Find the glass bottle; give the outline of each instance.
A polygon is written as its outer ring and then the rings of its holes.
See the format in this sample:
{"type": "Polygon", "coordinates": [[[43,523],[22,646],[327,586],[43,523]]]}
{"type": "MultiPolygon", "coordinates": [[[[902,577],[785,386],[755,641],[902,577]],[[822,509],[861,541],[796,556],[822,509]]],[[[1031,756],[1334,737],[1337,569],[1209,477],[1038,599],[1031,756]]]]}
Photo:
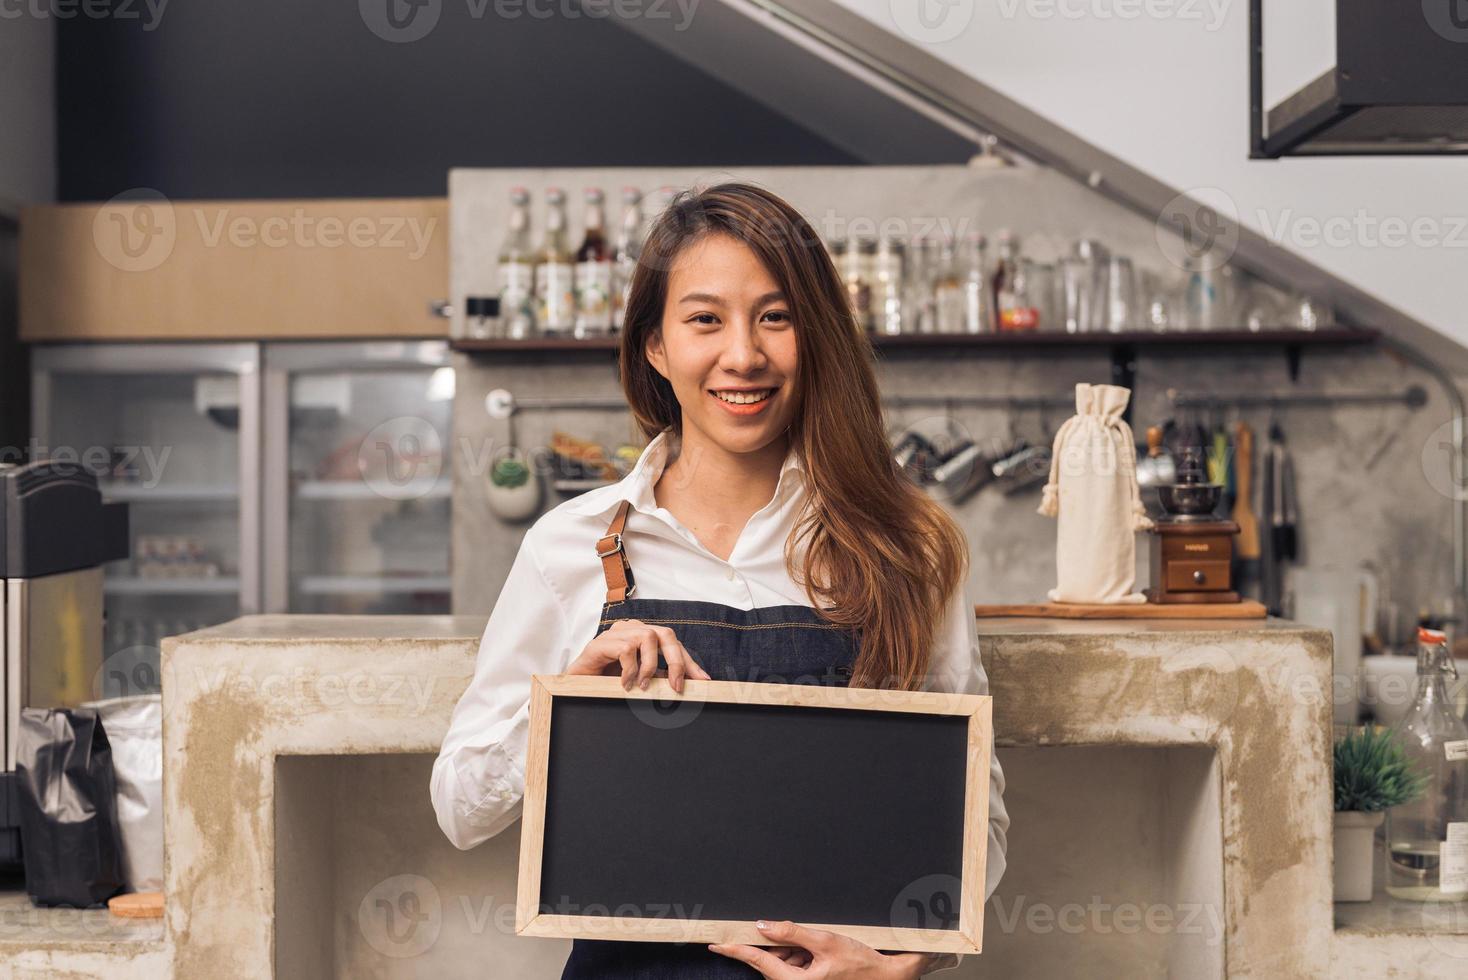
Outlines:
{"type": "Polygon", "coordinates": [[[511,210],[508,227],[498,257],[498,275],[501,333],[510,339],[523,339],[535,333],[535,261],[530,236],[530,194],[526,188],[517,187],[511,190],[511,210]]]}
{"type": "Polygon", "coordinates": [[[645,235],[641,201],[641,193],[634,187],[625,187],[622,194],[623,208],[613,258],[613,292],[612,331],[619,331],[623,324],[628,293],[645,235]]]}
{"type": "Polygon", "coordinates": [[[934,273],[929,240],[926,236],[918,235],[910,239],[908,245],[908,265],[905,290],[905,304],[907,315],[904,330],[914,333],[934,333],[934,298],[932,290],[934,273]]]}
{"type": "Polygon", "coordinates": [[[466,332],[470,339],[487,339],[495,336],[497,320],[489,316],[488,297],[466,297],[464,308],[466,332]]]}
{"type": "Polygon", "coordinates": [[[1082,239],[1075,242],[1068,272],[1075,276],[1074,305],[1067,317],[1068,332],[1099,332],[1105,330],[1105,302],[1109,252],[1100,241],[1093,239],[1082,239]],[[1077,329],[1071,330],[1072,313],[1077,329]]]}
{"type": "Polygon", "coordinates": [[[996,315],[996,328],[1002,331],[1007,329],[1006,316],[1013,306],[1012,283],[1015,271],[1015,249],[1012,234],[1008,229],[1000,229],[997,238],[997,252],[993,278],[994,307],[996,315]]]}
{"type": "Polygon", "coordinates": [[[1423,793],[1417,800],[1389,809],[1387,819],[1388,862],[1386,891],[1395,898],[1420,901],[1458,901],[1468,896],[1468,725],[1457,715],[1447,694],[1445,677],[1458,677],[1445,633],[1424,627],[1418,630],[1417,678],[1411,708],[1391,729],[1413,767],[1428,778],[1423,793]]]}
{"type": "Polygon", "coordinates": [[[1235,292],[1233,268],[1228,265],[1207,265],[1197,259],[1189,258],[1185,266],[1186,285],[1184,293],[1188,328],[1202,330],[1226,329],[1231,326],[1233,304],[1235,292]]]}
{"type": "Polygon", "coordinates": [[[1130,259],[1124,256],[1112,255],[1109,261],[1105,310],[1107,331],[1114,333],[1120,333],[1136,329],[1138,318],[1135,277],[1130,259]]]}
{"type": "Polygon", "coordinates": [[[870,270],[875,254],[875,242],[866,238],[856,238],[843,243],[838,255],[839,259],[838,268],[845,286],[856,323],[861,330],[869,331],[873,328],[871,275],[870,270]]]}
{"type": "Polygon", "coordinates": [[[958,268],[955,247],[951,237],[946,237],[941,241],[933,281],[933,288],[935,307],[935,333],[954,334],[965,332],[964,326],[966,302],[964,279],[958,268]]]}
{"type": "Polygon", "coordinates": [[[997,261],[993,279],[994,304],[998,330],[1005,332],[1031,330],[1036,329],[1039,319],[1038,312],[1028,293],[1032,283],[1028,282],[1022,271],[1018,241],[1007,229],[999,233],[997,261]]]}
{"type": "Polygon", "coordinates": [[[671,185],[662,185],[657,191],[653,198],[649,216],[651,221],[655,221],[670,207],[678,192],[677,188],[671,185]]]}
{"type": "Polygon", "coordinates": [[[1020,270],[1030,285],[1028,292],[1030,303],[1036,310],[1038,315],[1037,330],[1055,330],[1063,325],[1063,300],[1059,294],[1059,282],[1055,266],[1049,263],[1036,262],[1028,265],[1022,262],[1020,270]]]}
{"type": "Polygon", "coordinates": [[[837,238],[826,241],[826,246],[831,258],[832,264],[841,280],[843,290],[850,298],[850,288],[847,279],[847,252],[850,244],[846,238],[837,238]]]}
{"type": "Polygon", "coordinates": [[[576,307],[574,334],[578,339],[607,335],[611,332],[613,299],[612,294],[613,266],[612,255],[605,232],[605,212],[603,191],[598,188],[588,188],[585,192],[586,207],[583,240],[575,256],[575,285],[576,307]]]}
{"type": "Polygon", "coordinates": [[[904,323],[905,251],[903,240],[895,235],[885,235],[876,247],[872,265],[872,297],[871,302],[875,332],[895,336],[913,328],[904,323]]]}
{"type": "Polygon", "coordinates": [[[986,262],[986,237],[978,233],[972,233],[964,237],[962,251],[957,263],[962,278],[961,285],[963,295],[962,332],[972,334],[993,332],[993,321],[986,262]]]}
{"type": "Polygon", "coordinates": [[[553,187],[546,190],[547,216],[543,240],[537,254],[536,282],[537,320],[542,331],[549,334],[570,332],[575,326],[574,264],[568,244],[564,190],[553,187]]]}

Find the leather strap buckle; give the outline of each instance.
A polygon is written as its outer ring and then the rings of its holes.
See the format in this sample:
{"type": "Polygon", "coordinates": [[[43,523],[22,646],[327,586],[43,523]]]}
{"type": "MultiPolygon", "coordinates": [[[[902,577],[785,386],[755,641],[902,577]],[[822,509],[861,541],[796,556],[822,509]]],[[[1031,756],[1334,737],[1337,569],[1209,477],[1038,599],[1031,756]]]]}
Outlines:
{"type": "Polygon", "coordinates": [[[635,576],[627,559],[621,532],[613,532],[598,540],[597,557],[602,561],[604,574],[608,585],[608,601],[619,601],[632,597],[636,590],[635,576]],[[622,583],[617,583],[614,575],[619,564],[621,573],[622,583]],[[609,564],[609,560],[616,556],[621,559],[618,564],[609,564]],[[603,549],[602,545],[610,539],[612,547],[603,549]],[[621,596],[615,595],[620,590],[621,596]]]}

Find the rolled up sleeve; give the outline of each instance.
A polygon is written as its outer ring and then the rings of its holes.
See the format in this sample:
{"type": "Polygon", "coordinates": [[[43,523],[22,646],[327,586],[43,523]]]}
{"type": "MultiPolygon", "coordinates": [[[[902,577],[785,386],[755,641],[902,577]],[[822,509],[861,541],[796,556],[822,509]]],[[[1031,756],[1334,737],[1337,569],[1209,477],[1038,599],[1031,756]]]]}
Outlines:
{"type": "Polygon", "coordinates": [[[432,770],[430,791],[438,822],[448,839],[459,849],[468,849],[501,832],[519,817],[523,797],[531,675],[560,673],[572,658],[568,643],[569,626],[564,598],[557,592],[535,555],[534,528],[526,535],[488,621],[479,646],[473,678],[452,712],[449,727],[432,770]]]}

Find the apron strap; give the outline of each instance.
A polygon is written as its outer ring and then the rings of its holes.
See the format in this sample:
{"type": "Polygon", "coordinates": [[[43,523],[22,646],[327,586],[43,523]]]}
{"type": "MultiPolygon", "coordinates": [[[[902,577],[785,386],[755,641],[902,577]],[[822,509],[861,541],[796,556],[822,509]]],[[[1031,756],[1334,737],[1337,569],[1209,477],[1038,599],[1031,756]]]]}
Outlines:
{"type": "Polygon", "coordinates": [[[636,587],[634,577],[623,544],[622,534],[630,507],[630,501],[622,500],[619,505],[605,535],[598,540],[596,546],[597,555],[601,562],[607,586],[606,603],[620,602],[632,596],[636,587]]]}

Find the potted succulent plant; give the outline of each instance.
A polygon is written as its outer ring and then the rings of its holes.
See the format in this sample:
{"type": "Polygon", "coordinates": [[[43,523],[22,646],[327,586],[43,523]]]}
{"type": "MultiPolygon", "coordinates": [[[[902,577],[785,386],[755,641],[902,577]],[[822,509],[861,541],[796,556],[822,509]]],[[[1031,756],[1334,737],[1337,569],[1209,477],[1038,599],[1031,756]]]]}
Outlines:
{"type": "Polygon", "coordinates": [[[1335,741],[1333,755],[1334,783],[1334,901],[1370,901],[1372,897],[1374,855],[1373,838],[1388,809],[1415,800],[1423,791],[1426,777],[1412,767],[1401,746],[1388,729],[1367,726],[1352,732],[1335,741]]]}
{"type": "Polygon", "coordinates": [[[540,481],[527,463],[516,454],[503,457],[496,462],[489,475],[487,499],[491,510],[500,519],[508,522],[523,521],[535,515],[540,508],[541,498],[540,481]]]}

